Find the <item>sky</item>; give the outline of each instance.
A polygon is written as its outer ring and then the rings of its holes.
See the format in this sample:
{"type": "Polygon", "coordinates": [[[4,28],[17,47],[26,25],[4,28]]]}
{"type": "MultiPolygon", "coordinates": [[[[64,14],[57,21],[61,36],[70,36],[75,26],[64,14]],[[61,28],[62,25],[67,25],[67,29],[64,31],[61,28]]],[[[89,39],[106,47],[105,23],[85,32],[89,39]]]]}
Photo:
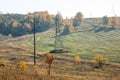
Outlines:
{"type": "Polygon", "coordinates": [[[41,11],[47,11],[51,14],[57,14],[55,13],[60,12],[65,19],[66,15],[68,18],[74,17],[77,12],[82,12],[82,14],[83,14],[85,18],[92,17],[102,17],[106,15],[109,16],[113,16],[115,15],[120,16],[120,0],[0,0],[0,11],[3,13],[14,13],[27,14],[29,12],[34,13],[32,12],[41,11]]]}

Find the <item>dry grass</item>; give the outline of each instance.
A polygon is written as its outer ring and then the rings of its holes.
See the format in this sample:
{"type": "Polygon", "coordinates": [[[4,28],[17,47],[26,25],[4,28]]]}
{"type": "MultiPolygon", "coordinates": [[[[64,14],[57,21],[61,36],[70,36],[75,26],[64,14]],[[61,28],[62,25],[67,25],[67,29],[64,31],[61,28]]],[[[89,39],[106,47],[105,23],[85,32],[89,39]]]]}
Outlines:
{"type": "MultiPolygon", "coordinates": [[[[82,73],[81,75],[77,75],[73,74],[76,72],[72,72],[72,74],[67,73],[67,74],[60,73],[60,71],[58,70],[56,70],[57,73],[56,74],[54,69],[53,71],[52,74],[50,77],[45,74],[45,69],[41,69],[39,66],[35,66],[35,67],[31,65],[29,65],[29,66],[25,71],[21,71],[17,66],[13,65],[9,66],[11,65],[4,67],[5,68],[0,68],[0,80],[119,80],[120,78],[120,76],[109,75],[105,73],[100,73],[99,70],[96,72],[92,71],[94,72],[87,71],[89,72],[85,72],[81,71],[80,73],[82,73]]],[[[71,72],[70,70],[69,72],[71,72]]]]}
{"type": "MultiPolygon", "coordinates": [[[[1,67],[0,70],[0,80],[120,80],[120,65],[111,64],[107,64],[103,66],[104,67],[100,69],[94,68],[94,63],[91,61],[82,61],[78,63],[74,60],[74,56],[64,55],[64,57],[59,55],[57,55],[58,57],[53,61],[53,65],[51,67],[51,77],[47,76],[47,67],[45,63],[42,61],[44,60],[42,56],[40,54],[39,57],[37,60],[37,65],[35,66],[33,66],[33,62],[29,61],[26,61],[28,66],[26,70],[22,71],[23,70],[20,70],[19,66],[15,60],[13,60],[9,62],[4,62],[5,67],[1,67]]],[[[25,57],[28,58],[30,57],[25,57]]]]}
{"type": "Polygon", "coordinates": [[[24,70],[26,71],[22,71],[18,68],[16,68],[18,67],[13,65],[9,66],[11,65],[6,65],[5,67],[1,69],[0,74],[0,80],[37,80],[39,76],[37,74],[34,70],[30,69],[24,70]]]}
{"type": "MultiPolygon", "coordinates": [[[[99,69],[95,68],[94,66],[95,66],[94,62],[90,61],[86,61],[83,59],[78,63],[76,63],[75,58],[76,57],[65,54],[53,54],[57,56],[57,57],[53,62],[51,68],[51,77],[47,76],[47,66],[44,61],[45,60],[42,54],[38,54],[37,61],[37,65],[35,66],[33,66],[33,56],[31,50],[30,51],[27,49],[19,49],[15,48],[8,46],[10,47],[3,46],[5,45],[0,45],[0,64],[4,64],[4,66],[0,66],[0,80],[120,80],[120,64],[103,64],[103,67],[99,69]],[[21,70],[20,69],[19,65],[20,61],[24,61],[26,62],[28,67],[23,71],[21,70]]],[[[6,44],[7,46],[7,43],[6,44]]]]}

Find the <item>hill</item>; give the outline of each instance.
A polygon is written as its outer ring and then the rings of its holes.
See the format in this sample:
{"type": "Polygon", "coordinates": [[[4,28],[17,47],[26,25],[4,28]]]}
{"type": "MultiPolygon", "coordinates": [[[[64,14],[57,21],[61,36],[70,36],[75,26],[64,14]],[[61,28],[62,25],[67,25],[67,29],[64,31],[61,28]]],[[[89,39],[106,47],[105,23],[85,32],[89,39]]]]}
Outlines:
{"type": "MultiPolygon", "coordinates": [[[[62,36],[64,47],[66,49],[70,50],[70,53],[68,54],[75,55],[80,55],[84,58],[88,60],[90,59],[91,60],[95,55],[100,54],[105,56],[108,57],[111,62],[115,62],[120,63],[120,58],[119,60],[120,56],[119,54],[120,50],[120,30],[114,30],[107,32],[102,32],[96,33],[93,31],[89,31],[92,29],[90,28],[86,28],[82,29],[83,28],[79,29],[75,32],[71,33],[72,34],[62,36]]],[[[41,33],[37,33],[36,36],[36,47],[38,51],[43,52],[49,52],[54,49],[54,38],[55,32],[54,34],[54,29],[48,29],[50,30],[41,33]]],[[[26,47],[32,49],[33,49],[33,35],[31,34],[32,35],[27,35],[20,37],[15,38],[10,40],[9,38],[8,42],[12,42],[15,45],[21,47],[26,47]]]]}
{"type": "Polygon", "coordinates": [[[90,30],[93,28],[89,28],[87,27],[85,28],[78,28],[76,32],[70,33],[72,34],[62,36],[64,47],[66,49],[70,50],[70,52],[68,53],[58,54],[54,54],[52,55],[56,55],[56,59],[53,62],[51,71],[51,75],[50,77],[46,76],[46,69],[47,65],[44,62],[44,58],[41,54],[47,53],[52,50],[54,49],[54,38],[55,32],[52,28],[44,32],[36,34],[36,40],[37,58],[37,65],[33,67],[33,35],[25,35],[23,36],[10,39],[5,39],[7,40],[0,41],[0,80],[4,80],[8,78],[8,80],[14,80],[15,78],[20,79],[35,80],[102,80],[119,80],[120,78],[120,73],[119,75],[120,69],[120,54],[119,56],[120,48],[120,30],[114,30],[107,32],[102,31],[98,33],[96,33],[90,30]],[[100,54],[107,57],[109,59],[109,63],[105,64],[104,64],[103,68],[95,68],[95,64],[93,61],[94,57],[98,54],[100,54]],[[22,60],[26,62],[28,67],[27,68],[24,72],[19,70],[19,64],[22,60]],[[74,56],[75,56],[78,55],[81,57],[82,61],[78,63],[74,60],[74,56]],[[1,67],[2,65],[3,63],[6,67],[1,67]]]}

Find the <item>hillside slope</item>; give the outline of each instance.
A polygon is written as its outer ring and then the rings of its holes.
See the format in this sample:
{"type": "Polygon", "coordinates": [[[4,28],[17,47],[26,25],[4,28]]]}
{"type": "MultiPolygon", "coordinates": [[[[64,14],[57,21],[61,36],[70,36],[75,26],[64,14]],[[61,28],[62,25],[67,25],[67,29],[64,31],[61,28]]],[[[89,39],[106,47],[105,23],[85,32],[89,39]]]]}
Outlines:
{"type": "MultiPolygon", "coordinates": [[[[76,30],[78,31],[72,33],[68,35],[62,36],[64,47],[66,49],[70,50],[70,53],[68,54],[75,55],[80,55],[85,59],[92,59],[96,54],[100,54],[104,55],[109,58],[110,61],[120,63],[120,54],[119,56],[120,52],[120,30],[114,30],[107,32],[103,32],[95,33],[94,31],[90,31],[85,29],[79,29],[81,30],[76,30]]],[[[54,49],[54,37],[55,33],[53,32],[56,32],[52,29],[48,29],[50,30],[41,33],[37,33],[36,36],[36,47],[38,51],[43,52],[49,52],[54,49]]],[[[33,35],[31,34],[32,35],[27,35],[20,37],[9,40],[8,41],[8,42],[12,42],[15,45],[21,47],[26,47],[32,49],[33,49],[33,35]]]]}
{"type": "Polygon", "coordinates": [[[115,30],[108,32],[103,32],[95,33],[94,31],[90,31],[85,29],[81,29],[68,35],[64,35],[63,38],[64,47],[65,49],[69,49],[70,51],[69,53],[57,54],[52,54],[57,56],[53,62],[51,69],[51,75],[50,77],[46,76],[46,68],[47,66],[44,61],[45,60],[42,54],[47,53],[52,50],[54,49],[54,32],[56,32],[52,29],[49,30],[45,32],[39,33],[36,34],[37,61],[37,65],[33,67],[33,53],[34,55],[33,46],[33,34],[29,35],[25,35],[23,36],[10,39],[5,39],[7,40],[0,41],[0,80],[7,80],[5,79],[12,80],[16,79],[39,80],[120,80],[120,53],[120,30],[115,30]],[[103,68],[97,68],[95,67],[95,63],[93,62],[94,56],[98,55],[96,54],[101,54],[109,59],[108,63],[103,65],[103,68]],[[21,61],[25,61],[27,64],[27,68],[24,72],[20,71],[19,64],[21,61]],[[81,62],[76,62],[74,56],[79,55],[81,58],[81,62]],[[5,67],[1,67],[4,63],[5,67]]]}

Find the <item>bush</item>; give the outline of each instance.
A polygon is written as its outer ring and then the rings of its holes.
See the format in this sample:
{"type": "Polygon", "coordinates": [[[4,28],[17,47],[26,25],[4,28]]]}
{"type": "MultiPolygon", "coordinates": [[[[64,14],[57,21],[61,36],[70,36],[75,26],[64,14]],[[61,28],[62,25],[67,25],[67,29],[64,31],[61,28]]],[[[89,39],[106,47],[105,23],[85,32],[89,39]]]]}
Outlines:
{"type": "Polygon", "coordinates": [[[27,67],[27,65],[25,61],[21,61],[20,64],[20,70],[24,71],[27,67]]]}
{"type": "Polygon", "coordinates": [[[76,62],[80,62],[81,60],[80,56],[76,56],[74,57],[76,62]]]}
{"type": "Polygon", "coordinates": [[[47,73],[49,77],[50,75],[50,71],[52,62],[53,62],[56,57],[57,56],[55,56],[51,54],[52,55],[48,54],[44,54],[43,56],[45,57],[45,63],[48,64],[48,68],[47,73]]]}
{"type": "Polygon", "coordinates": [[[96,67],[101,68],[102,68],[104,64],[108,62],[108,58],[105,57],[101,55],[97,55],[96,57],[95,55],[94,61],[96,65],[96,67]]]}

